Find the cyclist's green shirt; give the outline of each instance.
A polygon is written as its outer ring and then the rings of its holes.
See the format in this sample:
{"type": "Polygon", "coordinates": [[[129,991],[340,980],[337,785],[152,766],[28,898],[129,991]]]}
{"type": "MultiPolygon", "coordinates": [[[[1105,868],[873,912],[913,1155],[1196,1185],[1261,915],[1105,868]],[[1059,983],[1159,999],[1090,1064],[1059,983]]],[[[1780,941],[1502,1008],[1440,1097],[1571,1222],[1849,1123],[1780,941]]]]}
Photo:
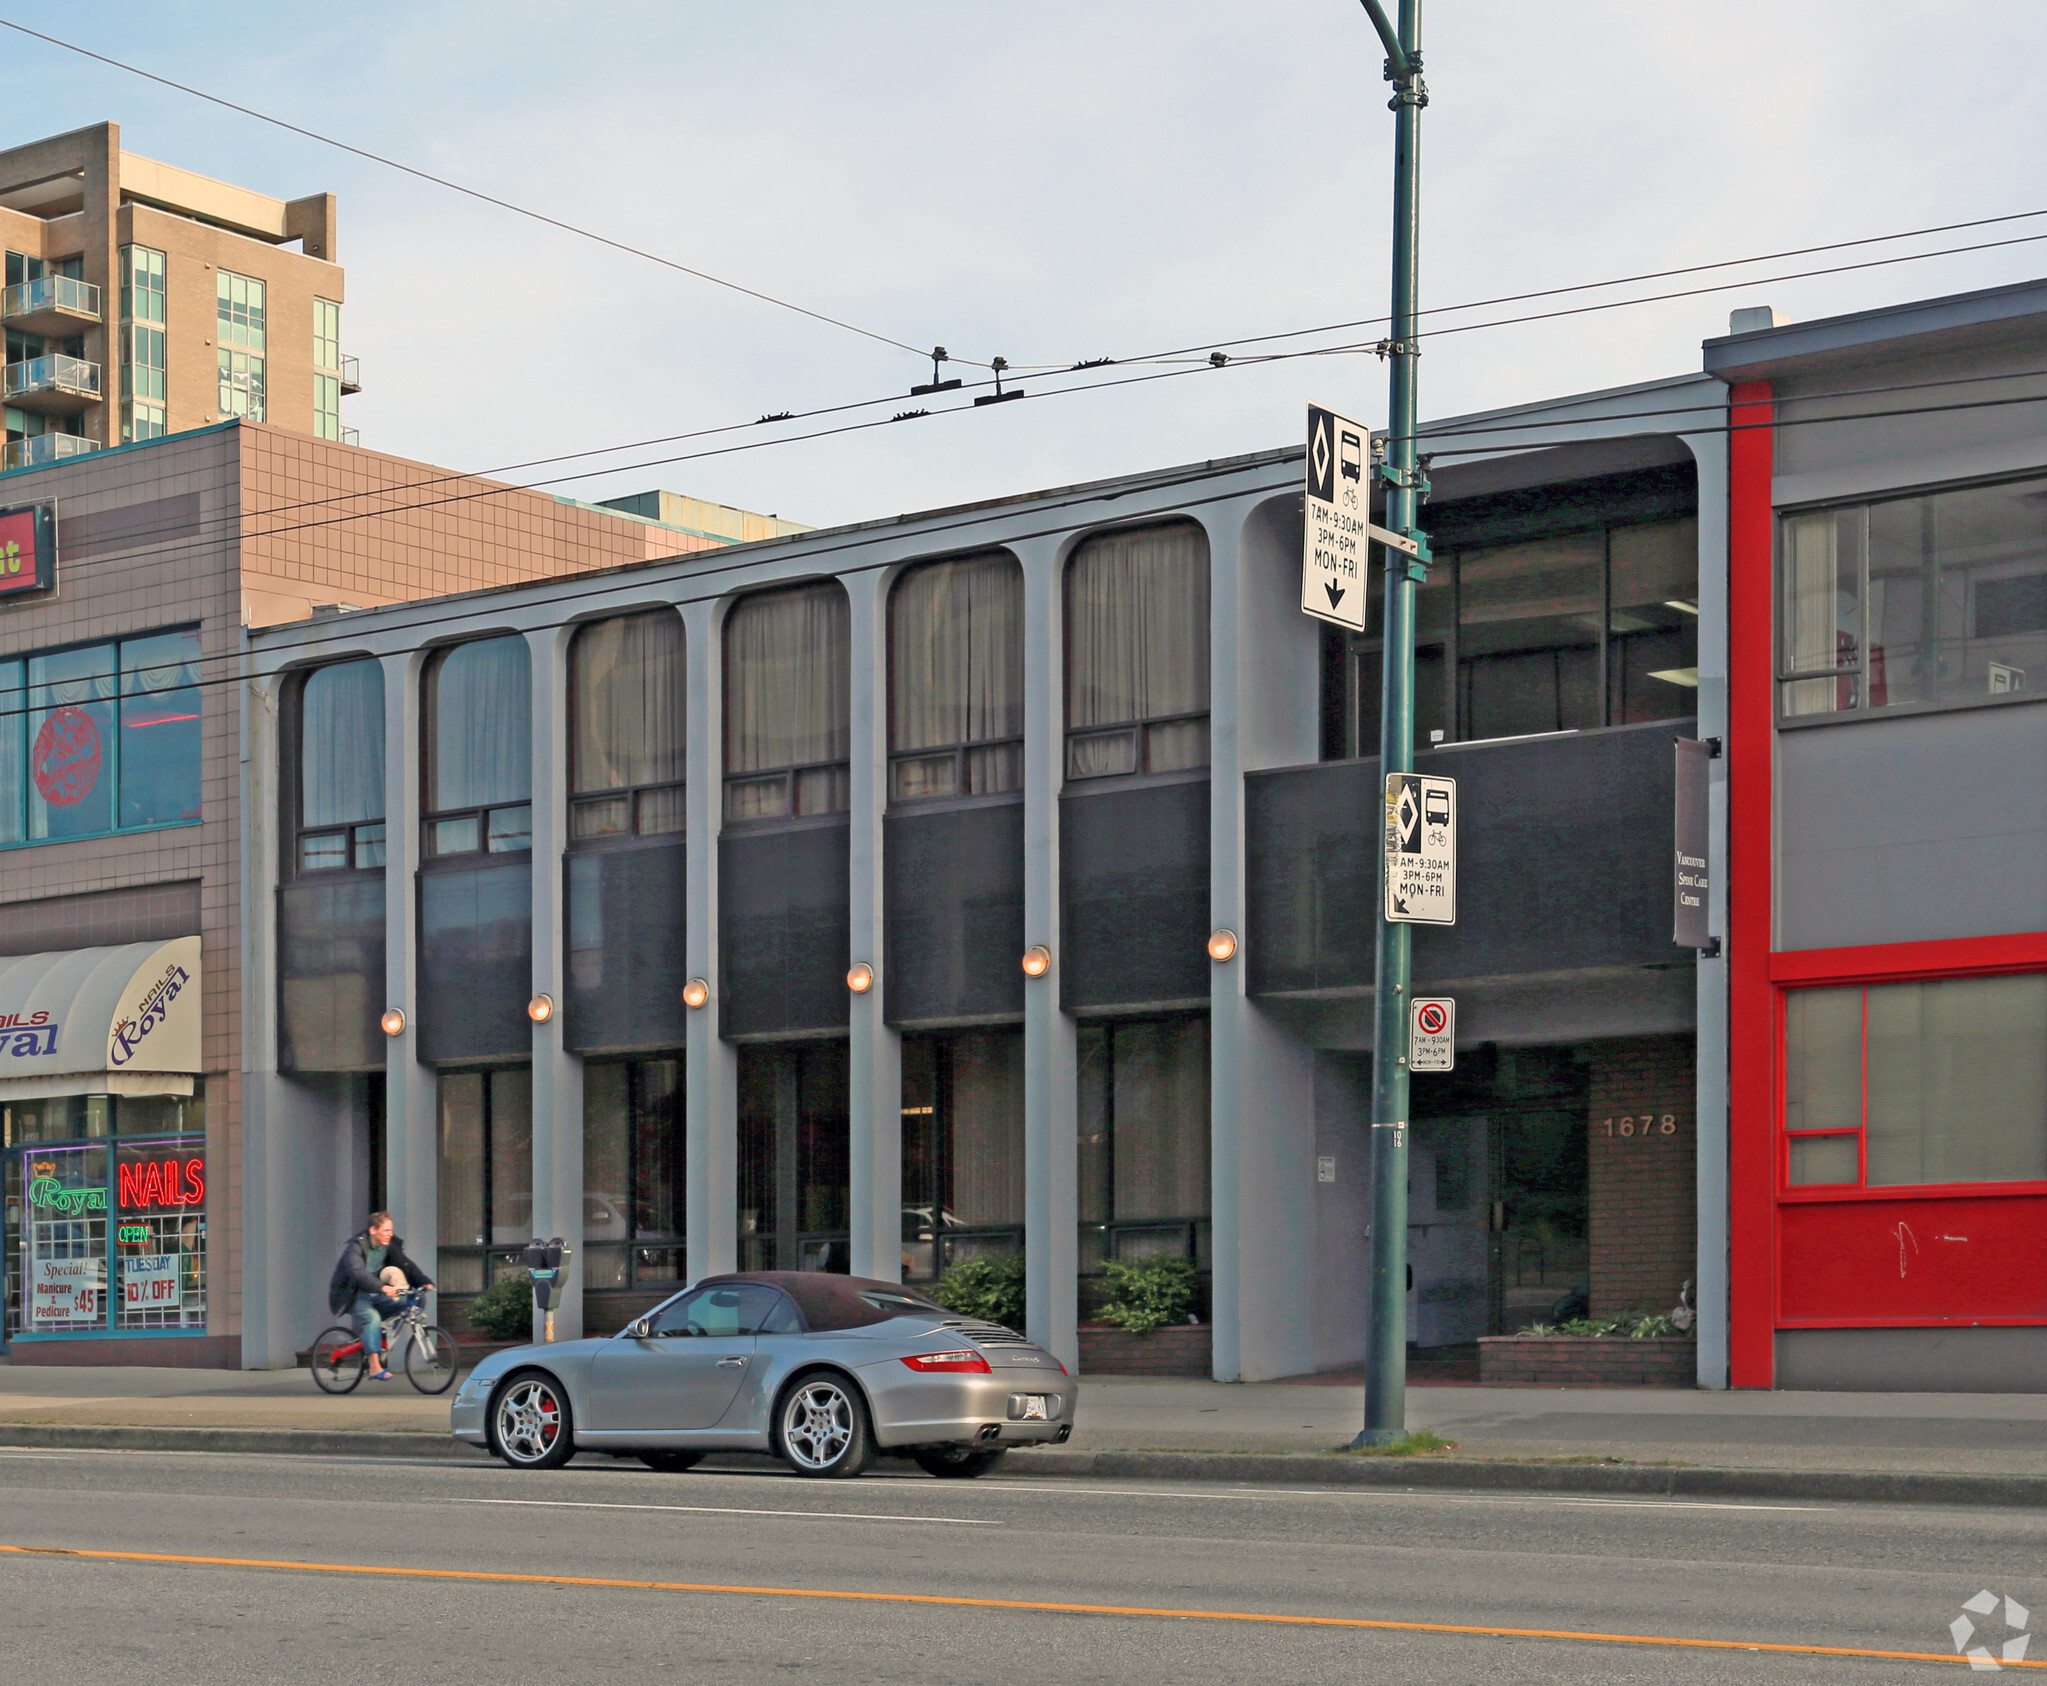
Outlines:
{"type": "Polygon", "coordinates": [[[389,1251],[388,1246],[371,1246],[366,1247],[366,1269],[372,1277],[378,1276],[383,1268],[389,1251]]]}

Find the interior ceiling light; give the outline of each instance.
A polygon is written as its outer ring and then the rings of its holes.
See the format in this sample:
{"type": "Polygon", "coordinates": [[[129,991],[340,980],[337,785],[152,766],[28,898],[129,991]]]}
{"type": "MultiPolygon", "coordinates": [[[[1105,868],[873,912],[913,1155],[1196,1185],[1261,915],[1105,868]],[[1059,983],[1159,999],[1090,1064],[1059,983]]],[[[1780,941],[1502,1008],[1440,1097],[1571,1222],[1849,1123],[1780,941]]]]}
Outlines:
{"type": "Polygon", "coordinates": [[[1048,972],[1052,961],[1050,949],[1043,945],[1033,945],[1021,956],[1021,968],[1028,977],[1042,977],[1048,972]]]}

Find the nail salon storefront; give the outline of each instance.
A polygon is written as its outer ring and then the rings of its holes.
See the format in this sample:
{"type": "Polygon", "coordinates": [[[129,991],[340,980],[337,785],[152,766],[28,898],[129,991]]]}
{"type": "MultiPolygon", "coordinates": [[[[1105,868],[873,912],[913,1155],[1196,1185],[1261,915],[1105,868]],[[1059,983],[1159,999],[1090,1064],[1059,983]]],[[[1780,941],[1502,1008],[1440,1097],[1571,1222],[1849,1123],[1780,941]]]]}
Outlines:
{"type": "Polygon", "coordinates": [[[4,1134],[5,1329],[11,1356],[19,1360],[40,1343],[76,1343],[201,1334],[206,1328],[208,1295],[207,1166],[201,1051],[200,938],[187,937],[0,960],[0,1134],[4,1134]]]}

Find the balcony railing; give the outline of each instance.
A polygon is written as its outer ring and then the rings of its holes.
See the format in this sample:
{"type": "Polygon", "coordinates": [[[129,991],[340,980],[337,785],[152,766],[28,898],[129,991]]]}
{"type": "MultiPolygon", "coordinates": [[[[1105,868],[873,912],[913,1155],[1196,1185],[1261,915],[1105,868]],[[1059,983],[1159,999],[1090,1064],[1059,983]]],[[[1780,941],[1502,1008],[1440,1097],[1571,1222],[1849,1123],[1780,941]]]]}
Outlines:
{"type": "Polygon", "coordinates": [[[48,275],[13,285],[0,292],[0,317],[10,327],[42,334],[68,334],[85,325],[98,323],[102,318],[100,287],[68,276],[48,275]]]}
{"type": "Polygon", "coordinates": [[[8,442],[0,456],[0,467],[9,470],[43,465],[101,450],[97,441],[82,436],[60,433],[46,433],[42,435],[8,442]]]}
{"type": "Polygon", "coordinates": [[[98,364],[63,354],[51,354],[6,365],[0,391],[6,402],[24,408],[61,412],[79,410],[99,401],[101,394],[101,372],[98,364]]]}
{"type": "Polygon", "coordinates": [[[341,391],[343,395],[358,393],[362,388],[360,376],[359,359],[352,355],[344,355],[341,359],[340,379],[341,391]]]}

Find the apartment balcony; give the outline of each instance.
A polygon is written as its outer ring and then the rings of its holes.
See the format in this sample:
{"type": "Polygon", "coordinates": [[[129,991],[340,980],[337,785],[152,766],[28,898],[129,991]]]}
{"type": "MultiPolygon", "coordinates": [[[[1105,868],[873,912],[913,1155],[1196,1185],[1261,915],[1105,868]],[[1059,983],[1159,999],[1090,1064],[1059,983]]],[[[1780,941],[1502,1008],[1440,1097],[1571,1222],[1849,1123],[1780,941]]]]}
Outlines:
{"type": "Polygon", "coordinates": [[[102,448],[97,441],[85,437],[60,433],[46,433],[38,436],[8,442],[0,456],[0,469],[10,470],[44,465],[97,451],[102,448]]]}
{"type": "Polygon", "coordinates": [[[345,396],[361,392],[362,388],[358,358],[351,355],[345,355],[341,358],[340,381],[341,394],[345,396]]]}
{"type": "Polygon", "coordinates": [[[50,275],[5,288],[0,294],[0,320],[7,328],[43,336],[68,337],[102,321],[100,287],[70,277],[50,275]]]}
{"type": "Polygon", "coordinates": [[[101,370],[98,364],[63,354],[52,354],[6,365],[0,381],[0,399],[18,408],[49,413],[78,413],[101,401],[101,370]]]}

